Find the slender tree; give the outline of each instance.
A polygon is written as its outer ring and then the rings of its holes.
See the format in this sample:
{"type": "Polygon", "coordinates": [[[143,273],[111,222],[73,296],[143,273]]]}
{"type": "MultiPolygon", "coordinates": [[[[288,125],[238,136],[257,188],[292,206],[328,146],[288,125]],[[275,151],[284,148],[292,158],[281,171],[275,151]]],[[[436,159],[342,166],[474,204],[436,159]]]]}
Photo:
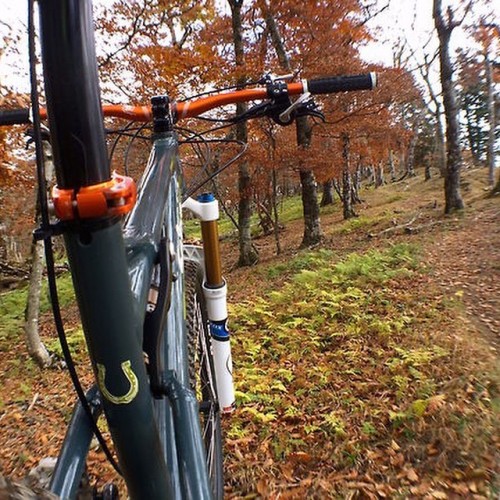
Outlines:
{"type": "MultiPolygon", "coordinates": [[[[25,310],[25,321],[24,328],[28,350],[29,353],[38,365],[43,368],[51,365],[51,358],[47,350],[40,337],[39,330],[40,301],[44,264],[44,244],[42,240],[37,241],[33,240],[31,251],[31,264],[27,302],[25,310]]],[[[46,180],[49,187],[52,183],[54,174],[54,166],[52,160],[52,153],[50,143],[44,139],[43,145],[46,180]]],[[[40,223],[40,206],[37,193],[36,214],[36,224],[40,223]]]]}
{"type": "Polygon", "coordinates": [[[490,23],[483,19],[481,22],[475,38],[480,42],[482,49],[482,54],[484,62],[484,68],[486,85],[487,101],[488,130],[487,147],[487,153],[486,158],[488,169],[488,180],[491,187],[493,188],[495,181],[495,156],[494,152],[496,123],[494,91],[493,72],[493,64],[491,60],[491,55],[493,43],[495,39],[500,39],[500,27],[494,23],[490,23]]]}
{"type": "MultiPolygon", "coordinates": [[[[314,245],[320,242],[322,237],[318,199],[317,185],[313,171],[309,168],[305,161],[300,162],[299,170],[302,192],[302,200],[304,220],[304,232],[301,247],[305,247],[314,245]]],[[[266,0],[259,0],[259,6],[265,20],[266,26],[281,67],[287,73],[292,72],[292,65],[284,46],[283,38],[280,33],[274,16],[266,0]]],[[[304,150],[310,148],[312,129],[306,117],[299,117],[296,121],[296,135],[298,147],[304,150]]]]}
{"type": "Polygon", "coordinates": [[[433,7],[433,17],[439,41],[440,76],[443,94],[443,103],[445,111],[446,125],[446,150],[445,195],[445,213],[451,213],[464,208],[464,203],[460,191],[460,174],[462,162],[460,148],[458,112],[456,94],[453,82],[453,68],[449,51],[450,38],[454,29],[460,25],[462,21],[457,21],[453,10],[449,6],[445,17],[442,11],[442,0],[434,0],[433,7]]]}
{"type": "MultiPolygon", "coordinates": [[[[252,211],[251,205],[252,201],[251,192],[252,191],[250,169],[247,160],[239,162],[238,181],[239,200],[238,206],[239,246],[239,255],[238,266],[247,266],[255,264],[258,259],[258,255],[252,245],[250,220],[252,211]]],[[[244,67],[245,61],[243,38],[242,8],[243,4],[243,0],[227,0],[231,9],[232,33],[236,66],[238,70],[244,67]]],[[[236,124],[236,139],[244,143],[248,141],[247,123],[243,121],[236,124]]],[[[243,113],[246,109],[245,103],[238,103],[236,107],[237,114],[243,113]]],[[[242,85],[246,83],[246,78],[242,73],[237,79],[237,84],[242,85]]]]}

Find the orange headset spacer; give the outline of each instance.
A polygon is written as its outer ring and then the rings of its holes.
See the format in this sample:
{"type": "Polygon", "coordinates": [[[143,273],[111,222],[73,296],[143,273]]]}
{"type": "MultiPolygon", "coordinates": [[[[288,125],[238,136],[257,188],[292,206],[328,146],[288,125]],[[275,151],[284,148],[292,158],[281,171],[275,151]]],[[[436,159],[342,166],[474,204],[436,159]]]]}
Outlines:
{"type": "Polygon", "coordinates": [[[77,219],[88,219],[122,215],[128,213],[134,206],[137,196],[137,191],[135,183],[131,177],[123,176],[113,172],[112,177],[109,181],[80,188],[77,192],[73,189],[61,189],[55,186],[52,191],[52,198],[56,215],[59,219],[64,221],[77,219]]]}

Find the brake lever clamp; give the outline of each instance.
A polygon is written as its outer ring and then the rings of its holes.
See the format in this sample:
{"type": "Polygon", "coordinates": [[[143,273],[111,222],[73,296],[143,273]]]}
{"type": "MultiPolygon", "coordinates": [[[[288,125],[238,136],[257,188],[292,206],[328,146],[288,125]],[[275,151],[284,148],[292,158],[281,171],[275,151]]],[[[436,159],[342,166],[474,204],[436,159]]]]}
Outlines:
{"type": "Polygon", "coordinates": [[[287,84],[282,81],[270,80],[267,84],[267,94],[271,102],[267,115],[277,123],[284,126],[291,124],[294,118],[290,116],[286,119],[281,119],[281,114],[291,107],[292,105],[288,92],[287,84]]]}

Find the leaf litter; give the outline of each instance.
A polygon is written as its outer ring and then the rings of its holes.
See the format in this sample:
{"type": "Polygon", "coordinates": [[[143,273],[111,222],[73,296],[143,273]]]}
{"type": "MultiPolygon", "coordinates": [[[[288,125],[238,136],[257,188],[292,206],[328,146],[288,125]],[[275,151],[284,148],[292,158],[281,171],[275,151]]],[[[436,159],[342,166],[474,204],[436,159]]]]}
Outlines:
{"type": "MultiPolygon", "coordinates": [[[[392,231],[379,238],[367,238],[368,227],[361,225],[345,231],[338,210],[322,218],[325,235],[324,248],[299,252],[301,221],[291,222],[282,236],[285,255],[273,257],[273,239],[260,238],[261,264],[255,268],[226,271],[232,292],[231,321],[234,338],[234,359],[238,406],[235,414],[224,422],[226,498],[493,498],[498,494],[499,390],[497,343],[499,327],[499,254],[498,201],[480,198],[470,201],[467,214],[457,219],[443,218],[431,200],[441,196],[439,183],[430,186],[415,179],[366,193],[362,212],[380,228],[387,219],[384,197],[398,189],[402,200],[389,206],[402,222],[418,210],[420,221],[443,220],[441,225],[429,225],[426,231],[408,235],[392,231]]],[[[69,420],[74,400],[66,370],[59,368],[41,371],[27,358],[20,330],[1,338],[2,362],[0,369],[0,464],[2,473],[20,479],[44,457],[55,456],[63,438],[62,430],[69,420]]],[[[104,484],[113,474],[98,447],[91,452],[92,480],[104,484]]],[[[53,335],[49,316],[43,316],[42,334],[49,342],[53,335]]],[[[87,386],[91,383],[91,375],[82,356],[78,366],[87,386]]],[[[69,307],[67,323],[78,326],[77,314],[69,307]]],[[[478,176],[477,170],[466,175],[478,176]]]]}

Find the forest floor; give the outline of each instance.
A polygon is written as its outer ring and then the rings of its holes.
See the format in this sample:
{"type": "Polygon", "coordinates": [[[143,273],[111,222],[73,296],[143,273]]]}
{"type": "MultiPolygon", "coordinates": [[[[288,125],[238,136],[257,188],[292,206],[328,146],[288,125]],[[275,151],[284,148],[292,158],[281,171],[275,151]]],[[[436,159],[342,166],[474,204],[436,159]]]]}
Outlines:
{"type": "MultiPolygon", "coordinates": [[[[238,408],[224,424],[226,440],[226,493],[228,498],[493,498],[499,497],[500,319],[500,198],[486,198],[484,170],[465,170],[462,188],[467,210],[452,216],[443,216],[442,180],[414,178],[362,192],[363,203],[356,206],[358,218],[343,222],[338,204],[324,209],[321,218],[325,241],[315,249],[299,250],[303,229],[302,220],[288,222],[280,235],[283,254],[276,256],[273,235],[255,239],[261,261],[253,268],[239,269],[233,265],[237,250],[234,240],[224,240],[226,276],[229,284],[231,323],[235,342],[233,351],[238,408]]],[[[61,366],[40,371],[27,355],[20,329],[22,312],[0,325],[0,473],[20,479],[44,457],[56,456],[74,401],[67,373],[61,366]]],[[[84,384],[90,385],[75,307],[69,303],[64,311],[84,384]]],[[[97,448],[91,452],[90,467],[104,480],[111,474],[103,455],[97,448]]],[[[49,313],[43,317],[42,333],[47,345],[56,350],[49,313]]],[[[10,296],[2,295],[2,316],[9,306],[10,296]]]]}

